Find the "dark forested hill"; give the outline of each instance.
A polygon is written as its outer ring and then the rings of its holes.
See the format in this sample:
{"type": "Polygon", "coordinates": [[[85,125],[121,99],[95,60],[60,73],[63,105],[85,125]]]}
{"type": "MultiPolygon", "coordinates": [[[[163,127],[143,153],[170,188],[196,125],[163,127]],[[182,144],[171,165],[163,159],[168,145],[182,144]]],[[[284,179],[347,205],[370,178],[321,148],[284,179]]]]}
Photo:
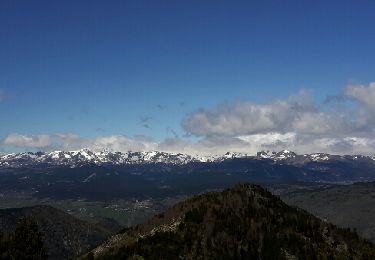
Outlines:
{"type": "Polygon", "coordinates": [[[303,190],[282,195],[282,198],[287,204],[300,207],[319,217],[327,220],[339,226],[346,227],[355,228],[360,235],[374,242],[375,242],[375,186],[375,182],[371,182],[369,183],[358,183],[350,185],[337,185],[326,188],[311,190],[303,190]]]}
{"type": "Polygon", "coordinates": [[[157,215],[147,222],[134,228],[125,230],[122,234],[117,235],[88,254],[85,258],[110,259],[272,259],[375,259],[375,245],[360,238],[356,234],[347,229],[338,228],[332,224],[325,222],[302,210],[288,206],[279,199],[259,186],[244,184],[219,192],[206,193],[178,204],[161,214],[157,215]]]}
{"type": "Polygon", "coordinates": [[[71,259],[86,252],[91,248],[97,245],[112,233],[108,229],[90,224],[75,218],[66,213],[52,207],[46,206],[34,206],[36,207],[18,208],[0,210],[0,229],[4,236],[11,236],[17,225],[23,218],[28,217],[34,218],[38,225],[44,241],[44,246],[50,259],[71,259]]]}

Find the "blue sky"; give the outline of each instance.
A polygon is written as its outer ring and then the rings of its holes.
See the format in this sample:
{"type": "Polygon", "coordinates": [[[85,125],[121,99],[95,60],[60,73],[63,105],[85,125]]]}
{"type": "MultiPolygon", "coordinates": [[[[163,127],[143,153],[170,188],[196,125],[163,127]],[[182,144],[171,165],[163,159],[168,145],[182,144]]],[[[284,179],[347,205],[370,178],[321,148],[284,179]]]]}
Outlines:
{"type": "MultiPolygon", "coordinates": [[[[276,99],[284,100],[306,88],[318,105],[329,96],[342,94],[348,84],[362,84],[366,86],[375,80],[375,1],[140,1],[38,1],[21,1],[2,0],[0,6],[0,140],[12,134],[31,135],[69,133],[88,139],[104,136],[125,135],[131,137],[141,135],[153,138],[157,143],[174,136],[170,128],[182,139],[189,132],[199,139],[211,138],[216,132],[200,135],[182,122],[199,109],[214,109],[224,102],[253,102],[259,104],[270,102],[276,99]]],[[[9,143],[1,147],[6,152],[16,148],[9,143]]]]}

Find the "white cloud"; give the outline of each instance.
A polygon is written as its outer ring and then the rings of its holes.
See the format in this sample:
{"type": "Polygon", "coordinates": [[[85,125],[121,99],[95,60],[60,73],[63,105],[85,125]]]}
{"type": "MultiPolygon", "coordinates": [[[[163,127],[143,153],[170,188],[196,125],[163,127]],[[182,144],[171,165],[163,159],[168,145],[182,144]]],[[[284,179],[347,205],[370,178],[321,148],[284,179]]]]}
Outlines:
{"type": "Polygon", "coordinates": [[[303,134],[308,134],[321,135],[334,133],[337,134],[341,133],[345,133],[353,129],[348,120],[347,115],[338,113],[330,113],[319,111],[315,111],[313,112],[303,112],[296,114],[294,119],[290,123],[288,126],[288,130],[293,130],[303,134]]]}
{"type": "Polygon", "coordinates": [[[242,140],[238,138],[226,137],[211,137],[195,141],[178,138],[173,138],[167,139],[158,144],[157,150],[169,152],[183,153],[195,155],[213,155],[222,154],[229,151],[244,152],[254,152],[253,147],[249,146],[242,140]]]}
{"type": "Polygon", "coordinates": [[[140,137],[136,137],[132,138],[122,135],[118,135],[116,136],[99,137],[89,142],[89,147],[96,150],[109,149],[109,150],[126,152],[127,151],[146,151],[155,150],[158,145],[148,138],[140,137]]]}
{"type": "Polygon", "coordinates": [[[244,136],[240,136],[238,137],[239,139],[244,141],[249,144],[255,145],[259,147],[263,145],[272,146],[276,146],[282,144],[291,145],[295,142],[296,138],[296,133],[291,132],[283,134],[275,132],[269,132],[271,133],[261,134],[250,135],[244,136]]]}
{"type": "Polygon", "coordinates": [[[55,150],[75,150],[85,148],[89,148],[95,150],[100,150],[107,149],[115,151],[144,151],[155,150],[157,144],[152,141],[152,139],[143,136],[129,137],[124,135],[104,136],[91,139],[83,138],[77,135],[71,133],[61,134],[63,133],[51,134],[29,135],[24,135],[13,133],[5,137],[1,144],[5,145],[24,148],[38,149],[46,151],[55,150]]]}
{"type": "Polygon", "coordinates": [[[286,100],[276,100],[272,102],[261,104],[250,102],[238,102],[230,104],[222,104],[213,109],[201,109],[187,116],[182,122],[182,127],[189,133],[198,136],[230,136],[234,137],[238,136],[258,134],[274,132],[297,132],[303,134],[325,134],[333,132],[346,132],[351,131],[351,127],[349,115],[341,113],[337,111],[321,111],[317,105],[315,105],[310,96],[306,91],[302,91],[286,100]]]}
{"type": "Polygon", "coordinates": [[[29,150],[40,150],[44,151],[59,150],[76,150],[84,148],[88,148],[96,151],[105,149],[124,152],[129,151],[152,151],[156,150],[160,151],[182,153],[197,155],[212,155],[223,154],[227,152],[240,152],[254,154],[261,150],[272,150],[277,151],[285,149],[289,149],[299,153],[303,153],[324,152],[338,154],[373,154],[375,147],[375,139],[368,137],[349,136],[347,137],[321,137],[310,135],[300,135],[294,132],[283,133],[275,132],[270,133],[249,135],[236,137],[218,136],[212,136],[196,140],[192,140],[181,138],[169,138],[157,143],[150,138],[141,136],[129,137],[123,135],[103,136],[91,139],[83,138],[73,134],[30,135],[10,134],[2,141],[3,145],[12,146],[29,150]]]}
{"type": "Polygon", "coordinates": [[[188,133],[201,138],[200,143],[208,142],[212,147],[212,139],[221,142],[224,137],[228,140],[241,140],[243,143],[234,142],[230,145],[219,146],[214,149],[222,150],[223,147],[230,149],[235,148],[239,150],[252,152],[266,148],[277,150],[287,148],[301,153],[322,152],[345,154],[359,153],[364,154],[375,154],[374,130],[375,126],[375,82],[368,85],[349,85],[335,100],[340,101],[341,106],[329,107],[329,101],[322,104],[316,104],[308,92],[302,91],[283,100],[276,100],[267,103],[239,102],[222,104],[210,109],[200,109],[192,113],[182,120],[182,126],[188,133]]]}
{"type": "Polygon", "coordinates": [[[251,135],[236,137],[209,137],[196,141],[189,141],[178,138],[168,139],[162,142],[158,145],[157,150],[172,152],[179,152],[191,154],[208,155],[223,154],[227,152],[241,152],[251,154],[255,154],[259,151],[264,150],[279,151],[285,149],[292,150],[300,154],[308,153],[323,152],[334,154],[362,154],[373,155],[375,150],[375,140],[370,138],[350,136],[351,137],[323,137],[307,135],[299,135],[293,132],[284,133],[272,132],[273,133],[251,135]]]}
{"type": "Polygon", "coordinates": [[[327,108],[328,102],[321,104],[315,103],[308,92],[302,91],[284,100],[280,99],[266,103],[244,102],[246,101],[222,104],[210,109],[200,109],[192,113],[182,120],[182,126],[188,134],[194,135],[198,138],[181,138],[177,136],[157,142],[150,138],[142,136],[131,137],[123,135],[100,136],[93,138],[84,138],[71,133],[57,134],[25,135],[14,133],[9,135],[3,139],[3,145],[32,149],[51,150],[75,150],[83,148],[88,148],[96,150],[107,149],[115,151],[146,151],[155,150],[205,155],[222,154],[228,151],[249,153],[253,154],[261,150],[277,150],[288,149],[300,153],[324,152],[338,154],[375,154],[375,87],[375,83],[371,83],[367,86],[361,85],[351,85],[345,88],[344,92],[337,96],[334,100],[341,101],[341,106],[327,108]]]}
{"type": "Polygon", "coordinates": [[[352,98],[357,101],[364,107],[373,112],[375,112],[375,82],[371,82],[368,86],[360,85],[350,85],[346,87],[345,91],[345,95],[352,98]]]}
{"type": "Polygon", "coordinates": [[[51,143],[51,139],[49,135],[43,135],[45,134],[39,135],[23,135],[15,133],[9,135],[3,140],[3,144],[18,147],[39,148],[44,148],[50,145],[51,143]]]}
{"type": "Polygon", "coordinates": [[[375,81],[367,86],[361,85],[350,85],[346,87],[344,94],[347,97],[351,98],[355,103],[357,105],[355,109],[356,117],[356,121],[358,128],[363,128],[371,130],[374,129],[375,123],[375,81]]]}
{"type": "Polygon", "coordinates": [[[274,131],[278,129],[283,129],[286,127],[285,122],[290,121],[291,110],[287,103],[282,101],[278,101],[271,104],[264,105],[244,102],[240,102],[232,104],[223,104],[212,110],[201,109],[193,113],[183,120],[182,125],[185,130],[192,134],[199,136],[211,136],[215,135],[226,136],[232,136],[252,134],[261,132],[274,131]]]}

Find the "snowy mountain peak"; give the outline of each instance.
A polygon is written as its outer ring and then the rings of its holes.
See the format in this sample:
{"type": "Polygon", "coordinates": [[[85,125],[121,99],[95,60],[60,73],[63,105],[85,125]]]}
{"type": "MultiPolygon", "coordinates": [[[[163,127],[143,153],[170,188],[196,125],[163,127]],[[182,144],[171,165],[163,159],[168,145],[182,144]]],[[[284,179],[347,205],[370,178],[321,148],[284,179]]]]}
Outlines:
{"type": "Polygon", "coordinates": [[[240,158],[249,157],[249,155],[245,153],[232,152],[228,152],[226,153],[222,156],[219,156],[219,157],[227,159],[240,158]]]}
{"type": "Polygon", "coordinates": [[[268,151],[261,151],[257,153],[257,157],[267,159],[273,158],[275,156],[276,152],[267,150],[268,151]]]}
{"type": "Polygon", "coordinates": [[[51,165],[64,165],[75,166],[87,164],[95,164],[99,165],[110,164],[114,165],[129,164],[154,163],[179,164],[185,164],[194,161],[200,161],[196,158],[191,156],[178,153],[169,153],[153,151],[147,152],[128,152],[124,153],[120,152],[113,152],[106,150],[95,152],[86,148],[75,151],[55,151],[47,153],[42,152],[34,153],[29,152],[27,153],[13,153],[0,156],[0,166],[11,167],[19,167],[36,165],[40,164],[51,165]]]}
{"type": "Polygon", "coordinates": [[[297,154],[291,151],[287,150],[283,150],[279,152],[272,151],[268,151],[268,150],[266,151],[262,151],[257,153],[257,157],[260,158],[277,160],[281,160],[291,158],[293,158],[297,156],[297,154]]]}
{"type": "Polygon", "coordinates": [[[312,161],[324,161],[329,160],[330,156],[329,154],[321,153],[313,153],[315,154],[310,154],[309,156],[312,161]]]}
{"type": "Polygon", "coordinates": [[[178,153],[171,153],[155,151],[139,152],[113,152],[108,150],[94,151],[87,148],[75,151],[67,151],[39,152],[34,153],[30,152],[5,154],[0,156],[0,167],[24,167],[41,165],[42,166],[64,166],[75,167],[88,164],[103,165],[149,164],[158,163],[173,165],[184,165],[193,162],[199,162],[203,163],[214,162],[221,162],[226,160],[230,160],[238,158],[259,159],[267,159],[289,164],[303,164],[311,162],[322,162],[332,160],[367,160],[375,162],[375,157],[361,156],[354,155],[350,156],[331,155],[323,153],[319,153],[299,155],[289,150],[284,150],[279,152],[269,151],[264,151],[258,152],[256,156],[252,156],[246,153],[228,152],[223,155],[215,156],[195,156],[178,153]]]}
{"type": "Polygon", "coordinates": [[[275,154],[275,157],[278,159],[282,159],[293,158],[297,156],[297,154],[291,151],[287,150],[283,150],[275,154]]]}

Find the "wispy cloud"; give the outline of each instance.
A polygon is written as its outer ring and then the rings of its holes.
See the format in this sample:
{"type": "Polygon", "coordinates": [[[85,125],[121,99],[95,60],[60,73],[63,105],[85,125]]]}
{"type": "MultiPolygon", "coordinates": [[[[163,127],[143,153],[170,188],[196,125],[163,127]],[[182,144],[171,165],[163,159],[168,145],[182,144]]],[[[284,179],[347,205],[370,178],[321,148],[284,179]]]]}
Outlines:
{"type": "Polygon", "coordinates": [[[170,132],[174,137],[174,138],[178,138],[178,135],[176,131],[172,128],[168,126],[166,129],[166,131],[169,135],[170,132]]]}
{"type": "Polygon", "coordinates": [[[101,127],[97,127],[95,130],[96,132],[105,133],[107,130],[106,129],[101,127]]]}
{"type": "Polygon", "coordinates": [[[18,147],[23,148],[28,148],[46,151],[57,150],[75,150],[83,148],[89,148],[95,150],[100,150],[107,149],[115,151],[144,151],[155,150],[157,147],[157,143],[153,142],[151,138],[140,136],[129,137],[124,135],[100,136],[95,138],[89,139],[70,133],[45,134],[35,135],[27,135],[12,133],[5,137],[2,142],[3,145],[18,147]]]}
{"type": "Polygon", "coordinates": [[[166,109],[166,106],[159,104],[158,103],[157,108],[162,111],[166,109]]]}
{"type": "Polygon", "coordinates": [[[141,123],[144,128],[151,129],[150,123],[152,119],[152,117],[150,116],[141,116],[140,119],[141,123]]]}
{"type": "Polygon", "coordinates": [[[4,101],[5,100],[7,96],[4,90],[0,89],[0,102],[4,101]]]}

